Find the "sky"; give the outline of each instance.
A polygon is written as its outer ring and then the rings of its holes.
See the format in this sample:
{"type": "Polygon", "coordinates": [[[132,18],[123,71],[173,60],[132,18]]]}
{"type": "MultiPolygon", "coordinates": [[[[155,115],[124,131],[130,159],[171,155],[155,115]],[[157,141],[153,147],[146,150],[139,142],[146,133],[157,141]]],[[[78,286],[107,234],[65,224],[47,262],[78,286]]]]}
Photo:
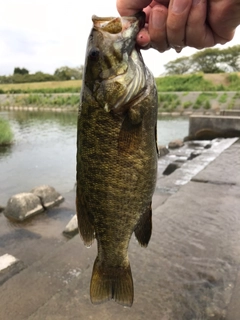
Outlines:
{"type": "MultiPolygon", "coordinates": [[[[103,0],[105,1],[94,0],[88,1],[78,0],[0,0],[0,75],[8,75],[12,74],[15,67],[26,68],[32,73],[40,71],[53,74],[56,69],[63,66],[76,67],[84,64],[87,39],[89,35],[92,25],[91,18],[93,14],[100,16],[119,16],[116,7],[116,0],[103,0]]],[[[164,53],[160,53],[153,49],[145,50],[141,50],[145,63],[156,77],[165,72],[164,64],[183,56],[188,56],[193,54],[198,50],[191,48],[184,48],[179,55],[172,49],[164,53]]],[[[238,26],[234,39],[224,46],[216,46],[222,48],[240,44],[240,28],[238,26]]]]}

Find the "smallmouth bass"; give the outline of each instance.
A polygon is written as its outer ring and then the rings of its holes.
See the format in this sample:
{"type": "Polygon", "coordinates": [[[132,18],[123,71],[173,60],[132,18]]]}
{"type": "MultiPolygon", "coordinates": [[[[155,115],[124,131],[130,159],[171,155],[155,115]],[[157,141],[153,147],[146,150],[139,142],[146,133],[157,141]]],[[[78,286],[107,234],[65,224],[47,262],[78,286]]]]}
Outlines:
{"type": "Polygon", "coordinates": [[[157,92],[153,76],[144,64],[140,51],[136,46],[136,36],[144,22],[144,14],[131,17],[103,18],[92,16],[93,25],[87,45],[84,75],[81,92],[81,99],[78,117],[77,150],[77,193],[76,202],[79,230],[85,245],[90,246],[96,237],[97,242],[98,254],[93,267],[90,289],[90,295],[92,303],[99,303],[112,299],[123,306],[131,306],[133,302],[134,291],[131,270],[128,255],[128,245],[133,232],[141,246],[147,246],[151,236],[152,224],[152,211],[151,207],[152,197],[155,187],[157,171],[157,148],[156,137],[157,115],[157,92]]]}

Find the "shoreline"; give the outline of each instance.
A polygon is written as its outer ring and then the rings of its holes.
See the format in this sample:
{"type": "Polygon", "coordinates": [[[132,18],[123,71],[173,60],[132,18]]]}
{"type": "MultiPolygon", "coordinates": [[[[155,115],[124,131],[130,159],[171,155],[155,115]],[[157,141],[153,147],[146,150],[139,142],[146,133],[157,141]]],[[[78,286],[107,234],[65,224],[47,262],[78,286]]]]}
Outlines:
{"type": "MultiPolygon", "coordinates": [[[[78,108],[68,107],[44,107],[24,106],[0,106],[0,111],[27,111],[40,112],[44,111],[53,112],[78,112],[78,108]]],[[[167,116],[174,117],[188,117],[192,115],[220,115],[220,111],[198,110],[200,111],[183,111],[167,112],[163,112],[159,111],[158,113],[158,117],[169,117],[167,116]]]]}

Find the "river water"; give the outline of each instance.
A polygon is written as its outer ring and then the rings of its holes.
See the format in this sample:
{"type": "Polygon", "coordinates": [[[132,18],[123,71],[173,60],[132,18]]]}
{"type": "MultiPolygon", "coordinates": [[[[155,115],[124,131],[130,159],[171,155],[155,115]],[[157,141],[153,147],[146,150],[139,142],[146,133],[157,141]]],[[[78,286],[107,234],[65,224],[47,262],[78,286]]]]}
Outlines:
{"type": "MultiPolygon", "coordinates": [[[[59,193],[65,193],[73,189],[75,183],[76,169],[76,148],[77,118],[76,113],[54,112],[18,111],[1,111],[0,116],[9,120],[14,134],[14,143],[11,147],[5,148],[0,148],[0,205],[5,206],[10,196],[22,192],[29,192],[32,188],[44,184],[52,185],[59,193]]],[[[158,120],[158,143],[163,146],[174,139],[184,138],[188,132],[188,120],[183,118],[162,118],[158,120]]]]}

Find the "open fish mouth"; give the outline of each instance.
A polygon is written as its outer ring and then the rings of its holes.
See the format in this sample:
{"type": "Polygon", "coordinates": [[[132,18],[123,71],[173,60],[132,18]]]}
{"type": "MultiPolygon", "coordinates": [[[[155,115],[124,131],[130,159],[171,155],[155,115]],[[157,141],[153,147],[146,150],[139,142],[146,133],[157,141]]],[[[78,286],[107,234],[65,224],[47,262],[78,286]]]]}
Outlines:
{"type": "Polygon", "coordinates": [[[122,32],[129,29],[130,26],[135,22],[138,29],[137,33],[144,25],[145,21],[145,14],[144,12],[140,12],[135,15],[136,16],[126,17],[99,17],[95,15],[92,16],[93,26],[94,28],[99,29],[100,29],[111,34],[116,34],[122,32]]]}

